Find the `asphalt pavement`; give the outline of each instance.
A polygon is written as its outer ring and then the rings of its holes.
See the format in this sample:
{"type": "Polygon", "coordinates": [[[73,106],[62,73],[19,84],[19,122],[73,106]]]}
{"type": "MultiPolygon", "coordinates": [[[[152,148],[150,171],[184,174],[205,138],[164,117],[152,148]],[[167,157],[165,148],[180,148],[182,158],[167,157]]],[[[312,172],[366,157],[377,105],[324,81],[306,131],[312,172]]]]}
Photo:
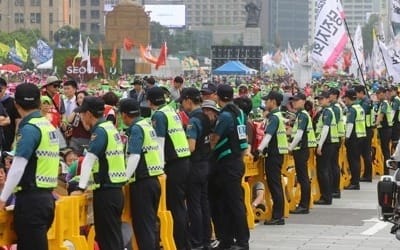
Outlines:
{"type": "Polygon", "coordinates": [[[346,190],[342,191],[341,199],[334,199],[332,205],[328,206],[318,205],[311,209],[309,214],[303,215],[295,215],[291,214],[289,218],[286,218],[286,224],[281,226],[266,226],[261,222],[251,231],[250,248],[252,250],[285,249],[290,250],[296,249],[313,250],[329,249],[348,250],[354,249],[369,250],[385,249],[383,250],[400,249],[400,243],[390,231],[391,223],[378,221],[377,206],[378,208],[376,187],[379,177],[376,177],[372,183],[361,183],[361,190],[346,190]]]}

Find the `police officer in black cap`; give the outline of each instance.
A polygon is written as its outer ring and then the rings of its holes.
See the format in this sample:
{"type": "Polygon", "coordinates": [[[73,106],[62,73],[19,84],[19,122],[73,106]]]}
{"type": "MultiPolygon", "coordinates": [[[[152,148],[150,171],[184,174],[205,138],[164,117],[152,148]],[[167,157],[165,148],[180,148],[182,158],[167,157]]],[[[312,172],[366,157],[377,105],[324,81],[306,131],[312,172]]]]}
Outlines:
{"type": "Polygon", "coordinates": [[[127,165],[126,174],[129,180],[131,210],[132,220],[132,224],[139,249],[159,249],[159,237],[157,227],[157,214],[161,192],[160,184],[157,177],[163,174],[164,165],[160,159],[160,149],[157,143],[155,131],[148,120],[144,119],[140,116],[139,103],[135,100],[131,98],[127,98],[120,101],[119,110],[123,123],[129,127],[127,133],[129,137],[126,149],[127,157],[127,165]]]}
{"type": "Polygon", "coordinates": [[[243,191],[241,185],[242,178],[244,174],[244,170],[243,155],[248,146],[246,128],[246,118],[243,112],[237,106],[232,103],[233,99],[233,90],[231,86],[227,85],[219,85],[217,90],[218,104],[222,108],[213,134],[211,138],[211,148],[213,149],[216,160],[215,169],[215,174],[220,184],[221,192],[221,205],[224,212],[222,215],[222,226],[220,234],[221,242],[219,248],[244,249],[249,249],[249,231],[246,216],[246,212],[243,200],[243,191]]]}
{"type": "Polygon", "coordinates": [[[176,246],[178,250],[185,249],[190,249],[190,244],[188,234],[187,208],[186,207],[187,179],[189,172],[190,163],[189,159],[190,153],[189,147],[185,132],[183,128],[181,120],[177,114],[166,102],[163,89],[159,87],[153,87],[147,91],[147,98],[149,106],[154,112],[151,118],[157,137],[156,139],[162,150],[161,161],[165,163],[165,172],[167,176],[166,183],[166,196],[167,208],[171,211],[174,222],[174,238],[176,246]]]}
{"type": "Polygon", "coordinates": [[[189,230],[191,238],[192,249],[202,249],[209,246],[211,235],[211,227],[208,196],[209,153],[211,152],[210,143],[211,123],[208,117],[203,113],[200,105],[201,101],[200,91],[195,88],[191,87],[182,89],[179,101],[183,110],[189,113],[189,122],[186,128],[186,133],[191,153],[190,162],[191,163],[188,181],[188,191],[187,198],[188,212],[190,224],[189,230]]]}

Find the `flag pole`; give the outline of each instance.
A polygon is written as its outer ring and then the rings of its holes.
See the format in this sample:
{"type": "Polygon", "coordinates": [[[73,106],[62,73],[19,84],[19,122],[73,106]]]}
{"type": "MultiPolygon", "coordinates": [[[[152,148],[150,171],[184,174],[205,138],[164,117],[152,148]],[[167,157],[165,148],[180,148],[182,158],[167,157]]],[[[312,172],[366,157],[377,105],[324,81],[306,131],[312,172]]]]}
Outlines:
{"type": "Polygon", "coordinates": [[[369,93],[367,84],[366,84],[362,68],[361,67],[359,59],[357,55],[357,52],[355,48],[353,40],[350,33],[349,28],[347,23],[346,18],[343,18],[347,33],[351,43],[354,54],[356,59],[357,65],[361,75],[363,85],[364,85],[367,91],[366,92],[368,97],[369,97],[369,93]]]}

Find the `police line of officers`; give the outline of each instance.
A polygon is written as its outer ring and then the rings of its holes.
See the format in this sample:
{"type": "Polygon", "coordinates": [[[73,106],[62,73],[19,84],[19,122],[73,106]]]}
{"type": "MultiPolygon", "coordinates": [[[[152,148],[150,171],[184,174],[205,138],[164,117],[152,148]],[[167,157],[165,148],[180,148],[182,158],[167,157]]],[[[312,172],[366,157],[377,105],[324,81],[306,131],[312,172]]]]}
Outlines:
{"type": "MultiPolygon", "coordinates": [[[[211,249],[212,219],[215,235],[219,242],[219,249],[249,249],[249,234],[241,184],[244,171],[243,155],[249,148],[246,129],[247,117],[240,108],[233,104],[233,89],[228,85],[219,85],[216,94],[217,105],[195,88],[187,88],[182,91],[179,101],[190,118],[185,130],[177,113],[166,103],[163,89],[155,87],[147,92],[147,101],[153,112],[150,120],[141,117],[139,104],[133,99],[120,100],[119,110],[124,124],[128,126],[128,142],[124,147],[120,134],[110,121],[103,119],[104,103],[100,98],[87,96],[77,110],[84,124],[91,128],[91,141],[83,162],[79,183],[79,194],[90,188],[93,192],[93,202],[96,239],[102,249],[124,249],[121,231],[121,217],[123,206],[122,186],[129,182],[131,206],[132,224],[139,249],[159,249],[157,212],[161,191],[157,176],[166,174],[166,200],[173,217],[173,234],[177,249],[211,249]]],[[[269,225],[281,225],[285,223],[283,216],[284,207],[281,174],[284,154],[293,153],[297,177],[301,187],[301,201],[294,213],[308,213],[311,192],[307,168],[309,148],[316,147],[318,178],[322,197],[315,204],[331,204],[334,197],[340,198],[338,154],[341,140],[345,141],[352,175],[351,184],[347,189],[360,189],[360,156],[364,157],[365,169],[363,180],[372,181],[371,150],[372,126],[378,128],[385,160],[390,157],[389,143],[392,138],[392,126],[399,123],[398,111],[400,102],[396,91],[396,112],[392,113],[391,106],[385,98],[386,90],[381,87],[376,93],[379,101],[375,109],[362,86],[356,86],[354,90],[348,90],[342,98],[346,105],[347,120],[343,116],[342,108],[337,102],[340,93],[334,88],[317,96],[321,109],[317,124],[313,126],[311,117],[304,109],[305,95],[299,93],[290,99],[297,113],[289,144],[282,114],[279,109],[283,95],[274,91],[263,97],[268,114],[264,137],[255,152],[254,157],[264,156],[267,181],[274,205],[272,219],[263,223],[269,225]]],[[[54,218],[54,199],[50,196],[51,189],[57,185],[58,155],[57,136],[53,127],[39,113],[40,93],[36,86],[29,84],[20,84],[16,89],[15,99],[17,108],[23,119],[20,125],[15,158],[0,200],[1,207],[17,186],[15,210],[16,228],[19,249],[47,249],[46,233],[54,218]],[[38,198],[42,201],[35,204],[35,211],[31,210],[32,200],[38,198]]]]}

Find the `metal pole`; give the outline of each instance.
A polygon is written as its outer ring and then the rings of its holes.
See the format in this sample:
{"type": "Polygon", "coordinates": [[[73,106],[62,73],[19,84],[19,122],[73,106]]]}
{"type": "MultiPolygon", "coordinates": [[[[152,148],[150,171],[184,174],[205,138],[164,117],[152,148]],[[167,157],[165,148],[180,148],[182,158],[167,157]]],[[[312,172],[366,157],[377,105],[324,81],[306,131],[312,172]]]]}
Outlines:
{"type": "Polygon", "coordinates": [[[362,81],[366,89],[366,92],[369,98],[368,87],[365,81],[363,72],[357,54],[354,44],[353,40],[350,33],[346,19],[347,18],[343,18],[344,22],[348,35],[349,38],[353,49],[356,60],[358,67],[359,70],[361,74],[362,81]]]}

